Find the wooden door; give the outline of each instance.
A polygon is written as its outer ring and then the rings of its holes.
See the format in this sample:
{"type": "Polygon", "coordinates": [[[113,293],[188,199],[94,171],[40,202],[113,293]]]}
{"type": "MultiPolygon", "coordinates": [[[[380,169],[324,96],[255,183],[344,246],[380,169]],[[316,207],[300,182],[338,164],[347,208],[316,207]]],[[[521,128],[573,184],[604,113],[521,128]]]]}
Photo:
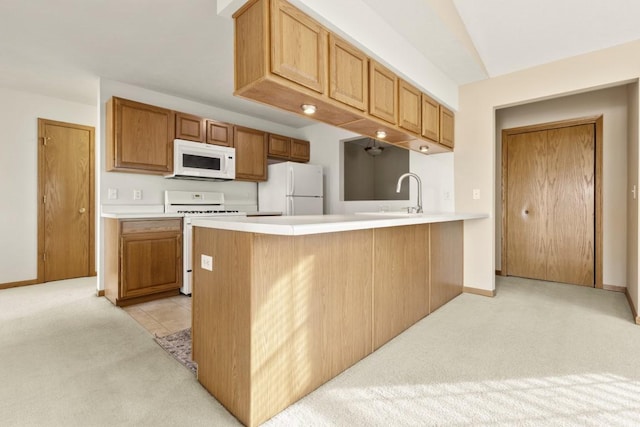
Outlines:
{"type": "Polygon", "coordinates": [[[234,129],[234,142],[236,150],[236,179],[240,180],[258,182],[267,180],[267,138],[266,133],[258,130],[236,126],[234,129]]]}
{"type": "Polygon", "coordinates": [[[399,116],[398,125],[403,128],[417,134],[421,134],[422,129],[421,112],[422,101],[421,92],[417,89],[403,80],[399,80],[399,87],[398,91],[399,99],[399,116]]]}
{"type": "Polygon", "coordinates": [[[515,276],[542,279],[546,279],[546,259],[545,240],[547,213],[546,198],[547,189],[546,172],[546,157],[547,133],[545,131],[527,133],[510,136],[507,142],[508,150],[508,159],[507,172],[509,177],[507,191],[508,202],[506,211],[507,219],[507,234],[508,274],[515,276]]]}
{"type": "Polygon", "coordinates": [[[374,116],[393,124],[396,124],[397,120],[398,90],[397,77],[394,73],[372,60],[370,62],[370,82],[369,87],[370,91],[369,100],[369,113],[374,116]]]}
{"type": "Polygon", "coordinates": [[[39,282],[45,282],[93,275],[95,270],[94,227],[94,190],[93,159],[94,128],[90,127],[39,119],[40,148],[39,153],[39,188],[41,207],[39,215],[39,282]]]}
{"type": "Polygon", "coordinates": [[[299,162],[308,162],[310,159],[310,142],[302,140],[292,139],[291,142],[291,151],[290,149],[291,155],[290,154],[291,160],[299,162]]]}
{"type": "Polygon", "coordinates": [[[107,171],[117,170],[155,174],[163,174],[173,171],[173,141],[175,133],[175,115],[173,111],[151,105],[114,97],[109,102],[107,108],[107,126],[106,130],[107,150],[106,167],[107,171]]]}
{"type": "Polygon", "coordinates": [[[205,120],[200,117],[183,113],[175,113],[175,138],[197,142],[205,142],[205,120]]]}
{"type": "Polygon", "coordinates": [[[291,142],[291,138],[274,134],[269,134],[268,139],[268,156],[271,157],[286,159],[290,159],[291,142]]]}
{"type": "Polygon", "coordinates": [[[555,237],[549,239],[547,250],[547,280],[594,287],[595,209],[595,160],[594,125],[583,125],[552,130],[548,130],[548,195],[547,200],[548,220],[548,235],[555,237]]]}
{"type": "Polygon", "coordinates": [[[439,103],[423,93],[422,96],[422,136],[430,139],[436,142],[440,142],[440,105],[439,103]]]}
{"type": "Polygon", "coordinates": [[[285,1],[277,0],[272,0],[272,22],[271,26],[272,48],[272,72],[301,85],[323,94],[326,86],[326,64],[328,32],[318,23],[285,1]]]}
{"type": "Polygon", "coordinates": [[[330,68],[329,73],[330,89],[329,94],[331,98],[358,109],[362,111],[366,111],[368,103],[368,59],[365,54],[333,34],[329,35],[329,50],[330,68]]]}
{"type": "Polygon", "coordinates": [[[575,284],[593,287],[595,282],[595,132],[593,124],[557,128],[512,135],[506,139],[507,165],[507,201],[506,205],[507,239],[506,274],[517,276],[575,284]]]}
{"type": "Polygon", "coordinates": [[[182,253],[181,232],[176,231],[140,233],[122,235],[121,239],[122,255],[121,266],[122,270],[121,285],[121,294],[123,298],[138,297],[160,292],[178,289],[182,284],[182,253]]]}
{"type": "Polygon", "coordinates": [[[234,146],[233,137],[233,126],[232,124],[220,122],[212,120],[206,120],[206,143],[209,144],[232,147],[234,146]]]}
{"type": "Polygon", "coordinates": [[[453,112],[443,106],[440,106],[440,143],[444,145],[453,149],[454,147],[454,124],[455,118],[453,112]]]}

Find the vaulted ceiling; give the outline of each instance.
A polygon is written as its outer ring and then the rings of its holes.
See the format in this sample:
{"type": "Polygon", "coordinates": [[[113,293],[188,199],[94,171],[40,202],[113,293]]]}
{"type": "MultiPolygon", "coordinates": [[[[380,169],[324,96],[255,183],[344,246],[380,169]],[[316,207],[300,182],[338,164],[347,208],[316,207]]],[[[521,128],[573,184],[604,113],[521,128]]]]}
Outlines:
{"type": "MultiPolygon", "coordinates": [[[[233,23],[229,18],[217,15],[216,0],[28,0],[3,0],[0,4],[0,87],[30,91],[91,104],[96,103],[99,77],[120,81],[266,119],[294,127],[305,126],[309,120],[233,97],[233,23]]],[[[397,33],[456,83],[460,85],[635,40],[640,39],[640,2],[632,0],[361,0],[362,5],[371,9],[393,27],[397,33]]]]}

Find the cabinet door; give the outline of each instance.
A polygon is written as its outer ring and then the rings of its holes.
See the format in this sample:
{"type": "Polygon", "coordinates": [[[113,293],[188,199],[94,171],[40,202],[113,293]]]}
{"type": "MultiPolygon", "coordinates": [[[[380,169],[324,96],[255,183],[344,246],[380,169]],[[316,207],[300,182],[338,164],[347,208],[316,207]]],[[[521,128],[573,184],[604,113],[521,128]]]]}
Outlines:
{"type": "Polygon", "coordinates": [[[440,110],[440,143],[444,145],[453,149],[454,147],[454,113],[441,105],[440,110]]]}
{"type": "Polygon", "coordinates": [[[175,117],[176,123],[175,138],[180,139],[198,142],[205,142],[205,120],[200,117],[183,113],[176,113],[175,117]]]}
{"type": "Polygon", "coordinates": [[[157,232],[126,234],[121,235],[121,298],[129,298],[143,296],[155,293],[177,289],[181,286],[182,278],[182,254],[181,233],[173,231],[157,232]]]}
{"type": "Polygon", "coordinates": [[[397,123],[397,105],[398,101],[397,92],[397,76],[389,70],[371,59],[369,76],[370,80],[369,113],[374,116],[393,124],[397,123]]]}
{"type": "Polygon", "coordinates": [[[399,95],[399,116],[398,125],[403,128],[417,134],[421,134],[421,107],[422,103],[421,92],[417,89],[403,80],[399,80],[399,87],[398,91],[399,95]]]}
{"type": "Polygon", "coordinates": [[[366,111],[368,98],[368,59],[365,54],[338,37],[331,33],[329,37],[329,61],[330,65],[329,76],[330,89],[329,94],[331,98],[356,108],[362,111],[366,111]]]}
{"type": "Polygon", "coordinates": [[[309,141],[300,140],[292,139],[290,148],[291,152],[290,156],[291,160],[302,162],[308,162],[310,158],[310,145],[309,141]]]}
{"type": "Polygon", "coordinates": [[[286,2],[279,0],[271,0],[272,14],[271,30],[272,42],[271,48],[272,62],[272,72],[296,83],[320,93],[325,93],[326,81],[327,31],[318,23],[286,2]]]}
{"type": "Polygon", "coordinates": [[[113,98],[112,115],[108,120],[110,129],[108,145],[109,149],[107,163],[107,170],[119,170],[160,174],[173,171],[173,148],[172,144],[174,137],[174,114],[171,110],[118,98],[113,98]]]}
{"type": "Polygon", "coordinates": [[[234,142],[236,150],[236,179],[238,180],[258,182],[267,180],[267,136],[265,132],[253,129],[235,126],[234,129],[234,142]]]}
{"type": "Polygon", "coordinates": [[[268,147],[268,156],[276,158],[289,159],[291,152],[291,138],[283,136],[273,134],[269,134],[268,147]]]}
{"type": "Polygon", "coordinates": [[[232,147],[234,146],[233,135],[233,124],[226,123],[210,120],[206,120],[206,143],[209,144],[232,147]]]}
{"type": "Polygon", "coordinates": [[[430,139],[436,142],[440,142],[440,104],[425,94],[422,94],[422,136],[430,139]]]}

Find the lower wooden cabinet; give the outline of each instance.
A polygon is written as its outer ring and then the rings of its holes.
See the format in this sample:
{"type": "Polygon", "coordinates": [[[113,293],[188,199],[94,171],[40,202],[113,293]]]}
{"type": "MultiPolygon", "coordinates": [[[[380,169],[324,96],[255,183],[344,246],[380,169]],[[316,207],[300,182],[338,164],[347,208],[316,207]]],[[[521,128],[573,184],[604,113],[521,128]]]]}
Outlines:
{"type": "Polygon", "coordinates": [[[172,295],[177,295],[182,284],[182,219],[105,219],[105,296],[116,305],[122,306],[172,295]]]}

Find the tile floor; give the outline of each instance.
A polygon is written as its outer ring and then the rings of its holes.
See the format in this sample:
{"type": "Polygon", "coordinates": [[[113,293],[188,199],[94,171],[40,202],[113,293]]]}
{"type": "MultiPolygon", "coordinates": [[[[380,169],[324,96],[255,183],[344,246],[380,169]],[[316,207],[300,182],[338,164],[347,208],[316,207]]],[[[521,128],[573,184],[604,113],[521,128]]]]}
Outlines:
{"type": "Polygon", "coordinates": [[[191,298],[183,295],[161,299],[124,307],[123,308],[129,315],[139,323],[153,335],[160,337],[172,334],[181,330],[191,327],[191,298]]]}

